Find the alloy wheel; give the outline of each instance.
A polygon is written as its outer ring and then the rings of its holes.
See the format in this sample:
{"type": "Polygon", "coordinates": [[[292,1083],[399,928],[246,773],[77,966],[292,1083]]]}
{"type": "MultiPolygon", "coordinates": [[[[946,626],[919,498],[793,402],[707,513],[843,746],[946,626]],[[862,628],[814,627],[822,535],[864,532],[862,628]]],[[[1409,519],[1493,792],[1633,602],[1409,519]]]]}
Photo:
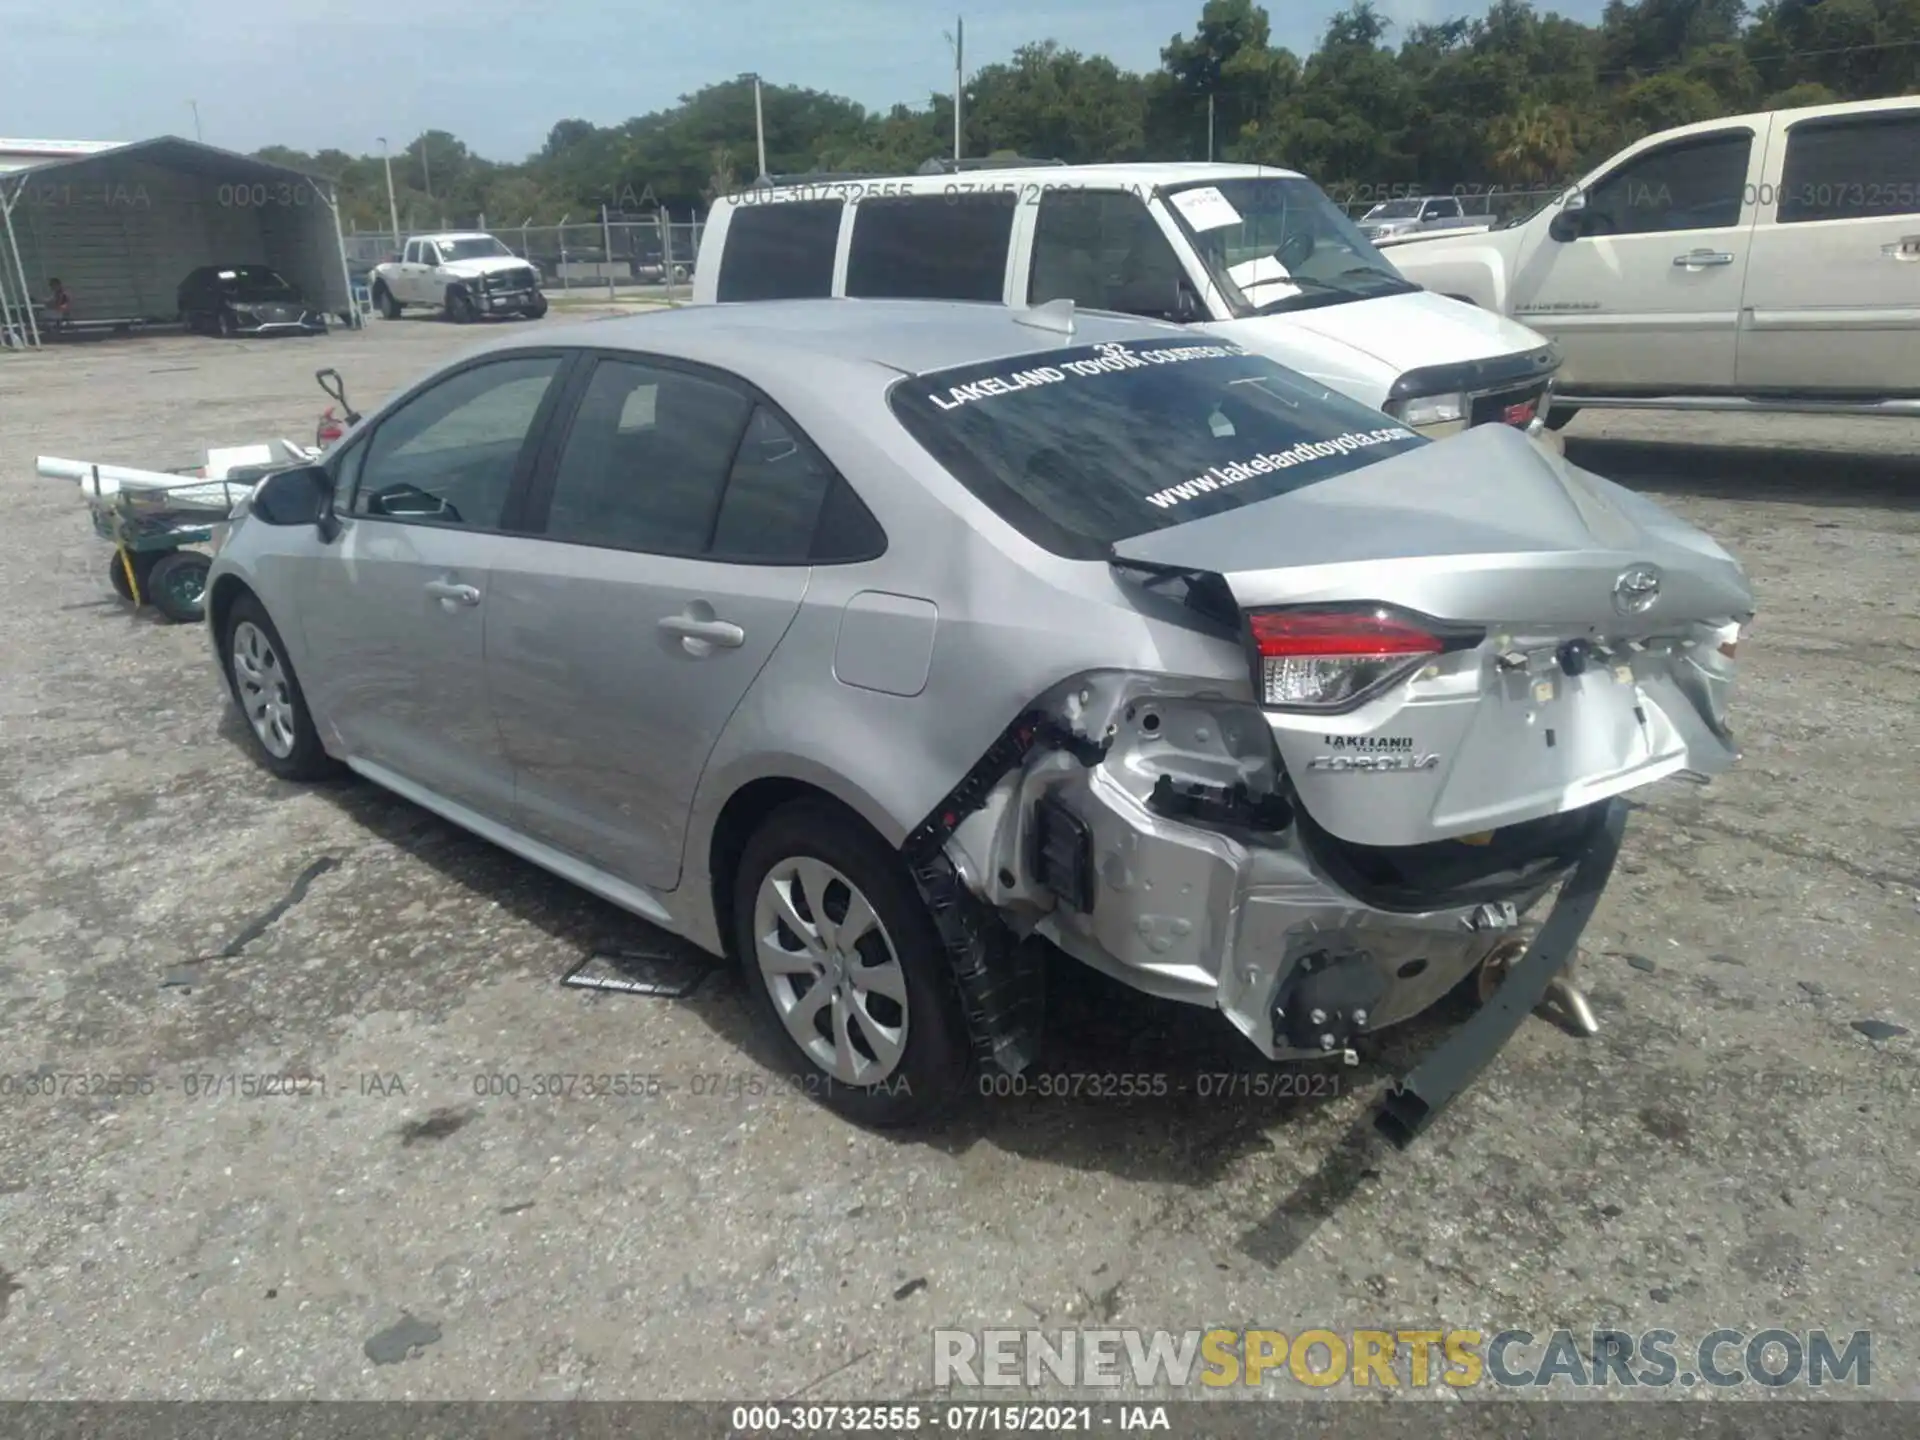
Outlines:
{"type": "Polygon", "coordinates": [[[796,855],[772,865],[759,887],[755,903],[755,957],[776,1011],[791,1037],[821,1071],[848,1085],[871,1086],[886,1080],[905,1055],[909,1022],[905,973],[892,940],[867,897],[837,868],[817,858],[796,855]]]}
{"type": "Polygon", "coordinates": [[[286,671],[272,643],[264,631],[248,620],[235,627],[232,644],[231,668],[243,711],[262,745],[276,759],[286,759],[292,754],[296,741],[294,705],[286,671]]]}

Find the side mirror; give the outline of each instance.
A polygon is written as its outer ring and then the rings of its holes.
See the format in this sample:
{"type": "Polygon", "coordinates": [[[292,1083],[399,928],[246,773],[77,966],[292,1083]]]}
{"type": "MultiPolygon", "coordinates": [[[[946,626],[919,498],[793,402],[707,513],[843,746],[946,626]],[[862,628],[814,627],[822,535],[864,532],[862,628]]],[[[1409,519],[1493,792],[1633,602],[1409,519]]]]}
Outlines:
{"type": "Polygon", "coordinates": [[[1585,216],[1587,209],[1587,197],[1583,190],[1576,189],[1563,198],[1549,226],[1549,235],[1558,242],[1565,243],[1578,238],[1584,233],[1585,216]]]}
{"type": "Polygon", "coordinates": [[[333,512],[334,484],[330,473],[321,465],[305,465],[279,471],[262,480],[252,494],[249,515],[269,525],[282,526],[315,525],[328,543],[339,534],[339,523],[333,512]]]}
{"type": "Polygon", "coordinates": [[[1183,280],[1177,278],[1170,280],[1148,280],[1125,282],[1108,287],[1108,308],[1124,313],[1185,323],[1196,317],[1197,304],[1190,289],[1183,280]]]}

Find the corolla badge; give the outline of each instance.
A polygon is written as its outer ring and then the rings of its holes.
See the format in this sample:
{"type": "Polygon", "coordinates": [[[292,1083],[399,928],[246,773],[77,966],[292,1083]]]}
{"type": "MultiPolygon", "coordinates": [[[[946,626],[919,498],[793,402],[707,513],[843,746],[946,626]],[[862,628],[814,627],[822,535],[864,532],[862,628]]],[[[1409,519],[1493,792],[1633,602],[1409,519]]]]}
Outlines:
{"type": "Polygon", "coordinates": [[[1646,565],[1637,565],[1621,573],[1614,583],[1612,594],[1614,608],[1623,615],[1636,615],[1644,613],[1656,603],[1661,592],[1661,574],[1656,568],[1646,565]]]}

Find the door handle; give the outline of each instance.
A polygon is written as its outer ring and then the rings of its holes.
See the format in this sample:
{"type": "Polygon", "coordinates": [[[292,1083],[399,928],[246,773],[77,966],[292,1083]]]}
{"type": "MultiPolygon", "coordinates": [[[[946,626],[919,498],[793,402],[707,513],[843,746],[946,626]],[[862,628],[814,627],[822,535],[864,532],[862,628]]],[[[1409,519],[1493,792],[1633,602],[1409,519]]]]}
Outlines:
{"type": "Polygon", "coordinates": [[[1882,246],[1881,253],[1897,261],[1908,262],[1920,261],[1920,236],[1909,236],[1882,246]]]}
{"type": "Polygon", "coordinates": [[[1675,268],[1694,268],[1731,265],[1736,257],[1730,252],[1714,252],[1703,250],[1695,250],[1686,254],[1675,256],[1672,263],[1675,268]]]}
{"type": "Polygon", "coordinates": [[[455,605],[476,606],[480,603],[481,593],[477,588],[470,585],[441,581],[432,581],[424,587],[427,594],[440,600],[445,608],[450,608],[455,605]]]}
{"type": "Polygon", "coordinates": [[[661,631],[678,636],[684,641],[695,641],[726,648],[737,648],[745,642],[745,631],[737,625],[720,619],[701,619],[687,615],[675,615],[662,618],[657,625],[661,631]]]}

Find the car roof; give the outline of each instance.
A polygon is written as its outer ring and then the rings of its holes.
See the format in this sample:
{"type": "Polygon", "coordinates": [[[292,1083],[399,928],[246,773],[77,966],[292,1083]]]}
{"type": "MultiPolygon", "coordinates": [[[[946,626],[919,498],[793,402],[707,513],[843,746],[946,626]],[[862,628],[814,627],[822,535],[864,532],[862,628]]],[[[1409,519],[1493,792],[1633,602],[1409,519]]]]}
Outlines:
{"type": "Polygon", "coordinates": [[[1085,184],[1089,188],[1144,189],[1193,181],[1306,178],[1300,172],[1276,166],[1214,162],[1115,162],[1083,165],[994,167],[955,173],[876,175],[748,188],[720,198],[727,202],[751,204],[766,194],[821,192],[825,198],[854,197],[871,185],[913,182],[915,189],[948,193],[970,190],[1011,189],[1030,184],[1043,188],[1085,184]]]}
{"type": "Polygon", "coordinates": [[[975,363],[1110,342],[1151,338],[1193,339],[1193,331],[1179,325],[1105,312],[1077,310],[1072,336],[1019,321],[1023,311],[997,302],[823,298],[691,305],[674,309],[582,321],[502,342],[493,348],[532,348],[555,344],[639,352],[715,365],[772,388],[805,372],[808,361],[835,360],[900,374],[919,374],[975,363]]]}
{"type": "Polygon", "coordinates": [[[442,231],[423,233],[409,238],[428,241],[453,240],[488,239],[496,238],[487,232],[469,231],[442,231]]]}

